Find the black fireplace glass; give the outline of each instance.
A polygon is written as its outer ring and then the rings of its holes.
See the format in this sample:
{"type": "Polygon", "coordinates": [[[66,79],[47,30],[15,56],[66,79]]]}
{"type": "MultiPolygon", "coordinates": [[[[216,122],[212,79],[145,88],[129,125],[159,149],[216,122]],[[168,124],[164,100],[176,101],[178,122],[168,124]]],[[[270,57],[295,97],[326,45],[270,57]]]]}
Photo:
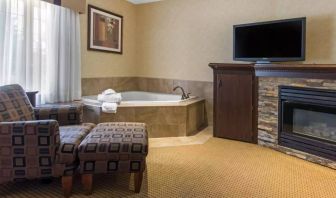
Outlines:
{"type": "Polygon", "coordinates": [[[336,115],[334,114],[319,112],[300,109],[294,109],[293,112],[293,131],[294,133],[298,133],[304,135],[312,136],[318,138],[332,141],[336,142],[336,127],[335,123],[336,119],[336,115]]]}
{"type": "Polygon", "coordinates": [[[283,126],[284,132],[294,133],[295,134],[304,136],[308,136],[316,139],[320,139],[333,142],[336,142],[336,110],[334,107],[322,106],[310,104],[291,102],[287,101],[282,103],[283,117],[283,126]]]}

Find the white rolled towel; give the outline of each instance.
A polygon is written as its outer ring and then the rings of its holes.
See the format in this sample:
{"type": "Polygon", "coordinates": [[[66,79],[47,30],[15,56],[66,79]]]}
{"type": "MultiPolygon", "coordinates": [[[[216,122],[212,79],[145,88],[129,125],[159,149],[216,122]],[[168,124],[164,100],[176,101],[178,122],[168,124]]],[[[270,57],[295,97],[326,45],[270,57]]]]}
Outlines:
{"type": "Polygon", "coordinates": [[[102,111],[105,113],[117,113],[117,107],[118,107],[117,103],[115,103],[103,102],[102,107],[102,111]]]}
{"type": "Polygon", "coordinates": [[[120,93],[115,93],[113,94],[106,95],[100,94],[98,96],[98,101],[103,102],[116,103],[120,103],[122,99],[122,97],[120,93]]]}
{"type": "Polygon", "coordinates": [[[115,94],[116,92],[116,91],[112,89],[108,89],[104,91],[103,90],[102,95],[106,95],[115,94]]]}

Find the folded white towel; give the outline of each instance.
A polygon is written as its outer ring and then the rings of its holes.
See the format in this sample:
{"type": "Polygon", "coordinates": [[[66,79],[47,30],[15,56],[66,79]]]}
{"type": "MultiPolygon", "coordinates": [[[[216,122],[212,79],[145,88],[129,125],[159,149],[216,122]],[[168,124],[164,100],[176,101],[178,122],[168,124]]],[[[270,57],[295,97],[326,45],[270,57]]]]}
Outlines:
{"type": "Polygon", "coordinates": [[[102,111],[105,113],[116,113],[117,111],[117,107],[118,107],[117,103],[115,103],[103,102],[102,107],[102,111]]]}
{"type": "Polygon", "coordinates": [[[104,91],[103,90],[102,95],[106,95],[115,94],[116,92],[116,91],[112,89],[108,89],[104,91]]]}
{"type": "Polygon", "coordinates": [[[101,94],[99,94],[98,97],[98,101],[102,102],[117,103],[121,102],[122,98],[121,94],[119,93],[116,93],[107,95],[101,94]]]}

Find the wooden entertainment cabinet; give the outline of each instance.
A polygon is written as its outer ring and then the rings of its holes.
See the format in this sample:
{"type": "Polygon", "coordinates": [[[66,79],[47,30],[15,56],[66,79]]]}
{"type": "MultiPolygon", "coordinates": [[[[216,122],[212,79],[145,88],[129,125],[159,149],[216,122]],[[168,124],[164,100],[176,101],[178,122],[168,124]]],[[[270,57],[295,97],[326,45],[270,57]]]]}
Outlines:
{"type": "Polygon", "coordinates": [[[214,136],[217,137],[254,143],[257,143],[257,83],[254,72],[254,64],[237,64],[215,63],[208,64],[214,70],[214,136]]]}
{"type": "Polygon", "coordinates": [[[328,64],[244,64],[222,63],[210,63],[209,66],[213,68],[214,76],[214,136],[217,137],[248,142],[257,144],[258,138],[258,77],[274,77],[297,78],[320,79],[336,79],[336,65],[328,64]]]}

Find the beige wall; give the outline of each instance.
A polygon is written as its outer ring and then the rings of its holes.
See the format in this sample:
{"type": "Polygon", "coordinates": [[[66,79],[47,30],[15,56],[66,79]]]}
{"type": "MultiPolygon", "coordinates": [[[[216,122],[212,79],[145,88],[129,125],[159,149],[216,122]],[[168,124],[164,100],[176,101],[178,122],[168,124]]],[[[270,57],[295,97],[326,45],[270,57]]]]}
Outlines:
{"type": "Polygon", "coordinates": [[[279,19],[307,16],[307,63],[336,63],[336,4],[335,0],[240,0],[166,0],[159,2],[140,5],[134,5],[124,0],[87,0],[87,3],[106,9],[124,16],[124,55],[91,51],[87,51],[87,14],[81,15],[82,43],[82,78],[125,76],[134,76],[203,81],[212,81],[212,71],[207,65],[211,62],[232,62],[232,25],[236,24],[279,19]]]}
{"type": "Polygon", "coordinates": [[[81,13],[85,13],[86,7],[86,0],[62,0],[61,3],[62,6],[70,8],[76,11],[81,13]]]}
{"type": "Polygon", "coordinates": [[[161,78],[166,78],[190,80],[212,81],[212,70],[207,66],[209,62],[232,62],[232,25],[236,24],[279,19],[307,16],[307,62],[312,63],[336,63],[336,34],[335,30],[336,24],[336,4],[335,0],[226,0],[165,0],[165,1],[137,6],[137,62],[138,72],[140,76],[161,78]]]}
{"type": "MultiPolygon", "coordinates": [[[[85,12],[86,0],[62,0],[61,3],[62,6],[69,8],[80,13],[84,13],[85,12]]],[[[52,0],[41,0],[44,1],[51,3],[53,3],[56,1],[52,0]]]]}
{"type": "Polygon", "coordinates": [[[124,0],[87,0],[87,4],[90,4],[115,13],[123,16],[124,20],[123,47],[123,55],[117,54],[94,51],[87,51],[87,25],[88,19],[87,13],[81,15],[81,35],[82,43],[81,41],[82,55],[82,77],[85,78],[103,77],[126,76],[132,76],[136,75],[136,71],[134,70],[136,62],[135,56],[136,44],[135,38],[136,20],[136,14],[135,5],[132,4],[124,0]]]}

